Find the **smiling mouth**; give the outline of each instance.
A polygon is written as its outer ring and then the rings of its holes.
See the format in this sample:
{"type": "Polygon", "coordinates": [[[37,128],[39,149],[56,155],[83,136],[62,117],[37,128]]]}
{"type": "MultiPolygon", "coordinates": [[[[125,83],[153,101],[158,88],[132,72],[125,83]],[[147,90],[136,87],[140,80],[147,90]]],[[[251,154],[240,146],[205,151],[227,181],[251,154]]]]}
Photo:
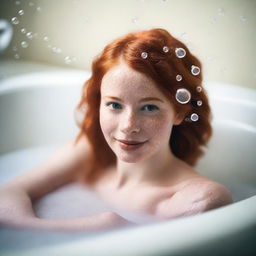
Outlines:
{"type": "Polygon", "coordinates": [[[121,140],[117,140],[119,143],[120,147],[124,150],[129,150],[127,151],[135,150],[139,148],[144,145],[147,141],[139,142],[141,141],[137,141],[121,140]]]}

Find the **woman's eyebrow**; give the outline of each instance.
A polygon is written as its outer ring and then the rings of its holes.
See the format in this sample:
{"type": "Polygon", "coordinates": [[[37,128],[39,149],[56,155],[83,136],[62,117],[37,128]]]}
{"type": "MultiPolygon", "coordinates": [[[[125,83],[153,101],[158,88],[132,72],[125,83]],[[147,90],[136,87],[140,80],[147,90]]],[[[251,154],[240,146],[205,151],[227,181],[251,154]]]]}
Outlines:
{"type": "MultiPolygon", "coordinates": [[[[154,101],[159,101],[164,103],[164,101],[158,98],[154,97],[145,97],[147,98],[143,98],[139,100],[139,102],[154,101]]],[[[104,96],[104,98],[110,98],[114,100],[121,101],[122,103],[122,100],[120,98],[112,96],[104,96]]]]}
{"type": "Polygon", "coordinates": [[[164,101],[158,98],[154,97],[147,97],[142,99],[138,102],[152,101],[159,101],[164,103],[164,101]]]}

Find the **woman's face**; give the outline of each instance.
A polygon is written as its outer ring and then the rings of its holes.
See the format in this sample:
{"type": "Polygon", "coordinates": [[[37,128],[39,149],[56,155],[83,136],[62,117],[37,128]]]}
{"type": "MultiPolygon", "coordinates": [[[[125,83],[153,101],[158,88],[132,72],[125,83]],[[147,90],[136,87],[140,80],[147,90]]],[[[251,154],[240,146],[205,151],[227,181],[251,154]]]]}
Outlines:
{"type": "Polygon", "coordinates": [[[108,144],[119,159],[123,161],[133,163],[145,160],[169,148],[169,139],[171,134],[172,126],[177,123],[172,105],[157,87],[153,80],[138,72],[132,69],[123,61],[106,73],[102,80],[101,89],[100,120],[101,129],[108,144]]]}

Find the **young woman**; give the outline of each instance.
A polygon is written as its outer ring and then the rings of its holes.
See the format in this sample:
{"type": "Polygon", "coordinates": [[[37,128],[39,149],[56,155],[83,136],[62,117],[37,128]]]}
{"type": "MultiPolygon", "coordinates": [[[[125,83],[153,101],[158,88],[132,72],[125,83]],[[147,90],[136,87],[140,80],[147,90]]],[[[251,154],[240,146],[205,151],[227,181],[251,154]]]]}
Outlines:
{"type": "Polygon", "coordinates": [[[205,211],[229,204],[232,200],[230,193],[221,185],[199,174],[193,167],[203,152],[202,147],[206,145],[211,135],[210,110],[206,93],[202,86],[201,64],[197,58],[191,54],[186,46],[163,29],[153,29],[151,30],[128,34],[110,43],[94,61],[92,65],[92,76],[84,85],[82,97],[77,109],[87,108],[83,121],[79,123],[81,130],[76,139],[61,148],[44,163],[7,183],[0,190],[0,223],[10,226],[56,230],[81,230],[89,231],[105,229],[129,224],[129,222],[114,212],[108,212],[88,217],[64,220],[39,219],[34,214],[32,202],[68,182],[75,181],[83,183],[110,205],[126,210],[148,214],[163,219],[173,218],[201,213],[205,211]]]}

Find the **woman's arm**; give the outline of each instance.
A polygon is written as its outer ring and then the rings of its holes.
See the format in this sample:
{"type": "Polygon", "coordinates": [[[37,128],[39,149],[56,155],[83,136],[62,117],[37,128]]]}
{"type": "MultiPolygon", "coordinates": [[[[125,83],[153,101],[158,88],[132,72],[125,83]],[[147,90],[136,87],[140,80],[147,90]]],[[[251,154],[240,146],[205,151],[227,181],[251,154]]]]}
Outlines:
{"type": "Polygon", "coordinates": [[[5,226],[21,228],[28,228],[45,230],[86,231],[98,230],[127,224],[128,222],[121,217],[111,212],[107,212],[89,217],[70,219],[40,219],[36,216],[32,205],[33,201],[45,195],[59,187],[69,182],[74,181],[79,173],[82,172],[86,173],[89,169],[88,163],[90,163],[90,148],[87,140],[84,136],[75,146],[74,141],[65,144],[58,150],[46,161],[25,173],[4,184],[0,189],[0,225],[5,226]]]}

